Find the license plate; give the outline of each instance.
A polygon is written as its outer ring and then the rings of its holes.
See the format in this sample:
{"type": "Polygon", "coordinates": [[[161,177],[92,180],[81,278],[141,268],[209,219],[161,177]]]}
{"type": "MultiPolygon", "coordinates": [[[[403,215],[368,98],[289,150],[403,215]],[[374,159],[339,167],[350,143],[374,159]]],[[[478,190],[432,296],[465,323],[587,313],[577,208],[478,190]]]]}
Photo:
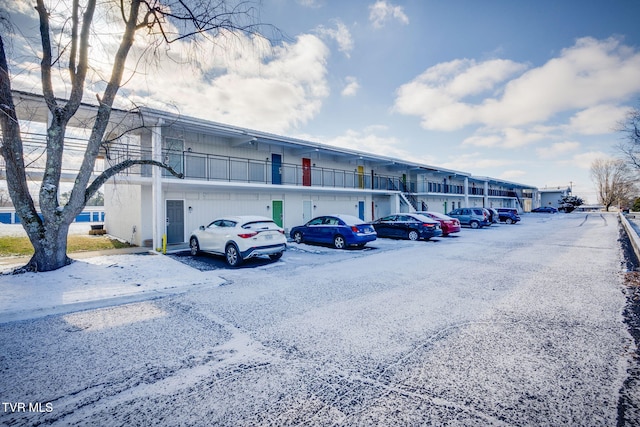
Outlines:
{"type": "Polygon", "coordinates": [[[268,240],[269,240],[273,239],[273,235],[267,234],[266,236],[265,234],[265,239],[268,240]]]}

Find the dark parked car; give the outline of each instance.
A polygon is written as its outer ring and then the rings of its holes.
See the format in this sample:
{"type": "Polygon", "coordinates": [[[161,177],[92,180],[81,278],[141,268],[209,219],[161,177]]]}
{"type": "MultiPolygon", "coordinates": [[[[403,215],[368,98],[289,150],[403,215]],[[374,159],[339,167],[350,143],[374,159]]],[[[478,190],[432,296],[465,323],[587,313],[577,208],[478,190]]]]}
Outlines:
{"type": "Polygon", "coordinates": [[[380,218],[372,223],[379,237],[403,238],[413,240],[423,239],[427,240],[433,237],[437,237],[442,235],[442,231],[439,222],[423,215],[410,213],[399,213],[380,218]]]}
{"type": "Polygon", "coordinates": [[[538,213],[556,213],[559,211],[555,208],[550,206],[542,206],[544,207],[539,207],[531,210],[531,212],[538,213]]]}
{"type": "Polygon", "coordinates": [[[480,228],[492,225],[488,217],[488,212],[484,208],[478,207],[472,207],[470,208],[459,208],[452,211],[448,213],[448,216],[453,217],[458,219],[462,225],[465,225],[475,229],[480,228]]]}
{"type": "Polygon", "coordinates": [[[293,227],[290,232],[290,236],[296,243],[309,242],[316,243],[331,244],[338,249],[342,249],[348,246],[354,246],[363,247],[368,242],[376,240],[376,231],[371,225],[356,217],[348,215],[337,214],[317,217],[311,220],[304,225],[293,227]]]}
{"type": "Polygon", "coordinates": [[[419,211],[415,213],[417,213],[428,217],[440,222],[440,224],[442,231],[442,236],[447,236],[450,234],[460,232],[461,226],[459,220],[457,219],[441,213],[428,211],[419,211]]]}
{"type": "Polygon", "coordinates": [[[497,209],[499,216],[500,222],[504,222],[508,224],[513,224],[519,222],[521,219],[516,209],[508,208],[499,208],[497,209]]]}

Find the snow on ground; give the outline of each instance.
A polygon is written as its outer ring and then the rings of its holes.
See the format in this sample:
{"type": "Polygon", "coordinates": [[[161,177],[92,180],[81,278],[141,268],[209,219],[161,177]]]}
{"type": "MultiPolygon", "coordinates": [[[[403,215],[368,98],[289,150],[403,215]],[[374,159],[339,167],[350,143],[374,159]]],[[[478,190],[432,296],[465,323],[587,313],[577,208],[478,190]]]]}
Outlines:
{"type": "MultiPolygon", "coordinates": [[[[163,255],[138,255],[122,255],[102,256],[74,261],[70,266],[53,272],[43,273],[31,273],[0,276],[0,322],[25,319],[52,314],[58,314],[98,307],[154,298],[188,291],[200,286],[218,286],[225,281],[214,275],[201,272],[163,255]]],[[[9,272],[20,264],[0,266],[0,272],[9,272]]]]}
{"type": "MultiPolygon", "coordinates": [[[[91,287],[109,283],[116,293],[155,282],[189,291],[161,298],[82,311],[60,310],[64,314],[0,323],[0,373],[0,397],[3,402],[42,403],[43,412],[0,411],[0,422],[11,425],[41,423],[47,425],[270,425],[523,425],[609,426],[618,424],[618,398],[636,349],[621,316],[626,302],[621,281],[622,258],[615,215],[530,215],[517,225],[500,225],[481,230],[464,229],[458,236],[421,243],[380,239],[364,250],[337,251],[321,246],[295,245],[276,263],[255,263],[237,270],[218,267],[216,258],[200,257],[198,265],[216,264],[211,271],[200,271],[178,261],[178,257],[147,255],[110,256],[75,263],[61,271],[28,276],[0,276],[0,293],[15,291],[13,307],[31,309],[29,300],[53,298],[63,289],[92,295],[91,287]]],[[[638,417],[625,425],[638,425],[638,417]]]]}

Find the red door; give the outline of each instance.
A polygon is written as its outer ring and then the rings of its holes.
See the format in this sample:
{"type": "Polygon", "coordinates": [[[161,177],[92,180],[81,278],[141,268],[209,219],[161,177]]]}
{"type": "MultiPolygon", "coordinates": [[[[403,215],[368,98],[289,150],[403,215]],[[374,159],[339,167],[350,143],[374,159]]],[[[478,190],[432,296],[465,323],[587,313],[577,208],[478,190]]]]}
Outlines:
{"type": "Polygon", "coordinates": [[[302,158],[302,166],[303,178],[302,183],[303,181],[303,186],[311,186],[311,160],[308,158],[302,158]]]}

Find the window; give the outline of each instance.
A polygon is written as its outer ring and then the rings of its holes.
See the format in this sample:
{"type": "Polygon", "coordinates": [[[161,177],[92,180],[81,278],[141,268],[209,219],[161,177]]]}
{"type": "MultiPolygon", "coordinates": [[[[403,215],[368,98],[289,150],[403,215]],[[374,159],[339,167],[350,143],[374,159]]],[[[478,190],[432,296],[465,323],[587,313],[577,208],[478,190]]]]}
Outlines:
{"type": "Polygon", "coordinates": [[[321,225],[323,223],[324,217],[320,217],[315,219],[314,219],[309,222],[308,225],[321,225]]]}
{"type": "MultiPolygon", "coordinates": [[[[167,137],[163,140],[163,163],[173,168],[177,173],[183,173],[183,161],[184,141],[180,139],[167,137]]],[[[167,170],[163,169],[163,176],[172,176],[167,170]]]]}
{"type": "Polygon", "coordinates": [[[276,228],[278,226],[272,221],[257,221],[255,222],[251,222],[245,224],[241,227],[245,229],[258,230],[264,230],[276,228]]]}

